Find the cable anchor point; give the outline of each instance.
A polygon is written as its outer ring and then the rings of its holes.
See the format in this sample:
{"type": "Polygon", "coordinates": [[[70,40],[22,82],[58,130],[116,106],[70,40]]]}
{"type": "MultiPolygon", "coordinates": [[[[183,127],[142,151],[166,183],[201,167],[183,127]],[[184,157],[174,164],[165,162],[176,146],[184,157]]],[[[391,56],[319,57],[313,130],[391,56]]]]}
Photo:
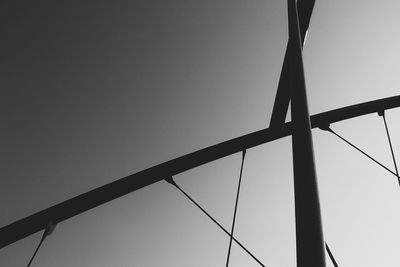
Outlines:
{"type": "Polygon", "coordinates": [[[54,224],[52,220],[50,220],[47,225],[45,229],[45,235],[47,236],[51,235],[56,227],[57,224],[55,222],[54,224]]]}
{"type": "Polygon", "coordinates": [[[323,123],[325,124],[321,124],[318,128],[322,130],[332,132],[331,127],[330,129],[330,124],[328,123],[323,123]]]}
{"type": "Polygon", "coordinates": [[[169,183],[173,185],[173,186],[177,186],[176,182],[174,181],[172,176],[170,176],[164,179],[164,180],[169,183]]]}

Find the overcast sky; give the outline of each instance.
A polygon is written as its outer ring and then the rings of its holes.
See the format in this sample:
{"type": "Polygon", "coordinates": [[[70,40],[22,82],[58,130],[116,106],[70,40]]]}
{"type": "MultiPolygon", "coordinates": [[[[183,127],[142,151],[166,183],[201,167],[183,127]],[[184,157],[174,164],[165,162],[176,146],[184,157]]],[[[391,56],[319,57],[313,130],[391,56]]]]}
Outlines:
{"type": "MultiPolygon", "coordinates": [[[[288,36],[286,1],[248,1],[138,0],[134,1],[82,1],[78,3],[15,1],[0,7],[0,93],[0,227],[77,195],[125,176],[196,150],[267,127],[269,122],[288,36]]],[[[225,266],[229,238],[171,185],[162,181],[60,223],[43,245],[31,266],[225,266]]],[[[310,114],[399,94],[400,82],[400,22],[398,1],[316,0],[303,55],[310,114]]],[[[400,266],[400,189],[395,177],[354,150],[333,135],[316,129],[313,134],[323,222],[324,236],[341,266],[400,266]]],[[[234,235],[268,267],[296,266],[291,138],[287,137],[249,150],[245,161],[241,195],[234,235]]],[[[241,154],[235,154],[175,176],[176,182],[228,229],[231,225],[241,154]]],[[[394,170],[382,120],[376,113],[331,125],[335,129],[394,170]]],[[[25,266],[41,238],[41,233],[37,233],[0,250],[0,266],[25,266]]],[[[400,159],[400,109],[386,112],[396,156],[400,159]]],[[[259,266],[246,253],[233,244],[230,266],[259,266]]]]}

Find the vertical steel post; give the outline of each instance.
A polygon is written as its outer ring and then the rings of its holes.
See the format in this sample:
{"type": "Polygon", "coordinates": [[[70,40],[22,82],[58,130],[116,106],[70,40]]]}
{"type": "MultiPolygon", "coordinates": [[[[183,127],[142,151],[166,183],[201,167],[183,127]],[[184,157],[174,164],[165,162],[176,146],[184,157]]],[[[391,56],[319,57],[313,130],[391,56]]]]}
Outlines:
{"type": "Polygon", "coordinates": [[[325,267],[325,262],[324,243],[317,184],[314,159],[312,138],[307,100],[302,55],[302,49],[296,3],[296,0],[288,0],[289,47],[292,67],[290,69],[289,81],[292,92],[291,111],[291,115],[293,126],[292,140],[295,202],[296,236],[297,267],[325,267]]]}

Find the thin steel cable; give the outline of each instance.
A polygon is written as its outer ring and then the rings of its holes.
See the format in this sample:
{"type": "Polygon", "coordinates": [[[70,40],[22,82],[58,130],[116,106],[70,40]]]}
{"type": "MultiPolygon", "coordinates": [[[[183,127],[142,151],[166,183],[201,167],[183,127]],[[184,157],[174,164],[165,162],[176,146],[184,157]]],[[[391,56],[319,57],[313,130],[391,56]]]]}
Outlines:
{"type": "MultiPolygon", "coordinates": [[[[172,177],[169,178],[164,180],[173,185],[175,187],[184,195],[196,206],[209,218],[222,230],[229,236],[231,236],[231,234],[215,219],[203,208],[192,198],[172,179],[172,177]]],[[[267,267],[255,256],[240,242],[233,236],[232,235],[232,239],[245,251],[258,263],[262,266],[267,267]]]]}
{"type": "Polygon", "coordinates": [[[237,191],[235,205],[234,213],[233,218],[231,231],[230,238],[229,246],[227,256],[226,267],[230,266],[229,265],[230,254],[231,250],[233,233],[234,233],[234,229],[236,217],[237,209],[239,198],[241,184],[243,168],[244,161],[246,153],[246,150],[243,150],[242,153],[242,158],[240,172],[239,178],[237,191]]]}
{"type": "Polygon", "coordinates": [[[338,265],[329,247],[327,243],[325,241],[325,246],[329,256],[332,262],[335,267],[338,267],[338,265]]]}
{"type": "Polygon", "coordinates": [[[383,168],[395,176],[398,177],[394,172],[372,157],[362,150],[347,140],[343,137],[338,134],[329,127],[325,128],[322,130],[326,130],[332,133],[349,145],[354,148],[361,153],[383,168]]]}
{"type": "Polygon", "coordinates": [[[41,246],[43,242],[46,237],[47,233],[46,235],[46,229],[43,233],[43,234],[39,243],[27,266],[28,267],[30,267],[31,264],[38,251],[41,246]]]}
{"type": "Polygon", "coordinates": [[[378,115],[382,116],[384,123],[387,136],[390,148],[393,161],[396,173],[398,179],[399,187],[400,185],[400,179],[398,170],[396,161],[395,156],[393,149],[391,140],[387,124],[384,111],[383,111],[378,115]]]}
{"type": "Polygon", "coordinates": [[[57,225],[52,222],[53,221],[49,221],[44,231],[40,241],[37,247],[28,264],[27,267],[31,267],[30,266],[38,251],[46,237],[50,235],[54,230],[56,226],[57,225]]]}

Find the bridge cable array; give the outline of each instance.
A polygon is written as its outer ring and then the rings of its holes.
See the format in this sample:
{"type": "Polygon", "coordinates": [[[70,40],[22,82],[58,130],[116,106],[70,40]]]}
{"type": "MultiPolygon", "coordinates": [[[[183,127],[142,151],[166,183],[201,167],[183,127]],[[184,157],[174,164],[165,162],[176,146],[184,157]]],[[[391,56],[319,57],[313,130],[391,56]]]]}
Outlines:
{"type": "MultiPolygon", "coordinates": [[[[168,183],[169,183],[175,187],[188,199],[197,207],[210,219],[234,241],[245,251],[246,251],[248,255],[252,257],[258,264],[264,267],[266,266],[253,254],[238,240],[227,230],[214,218],[199,204],[182,189],[173,179],[173,177],[169,177],[165,179],[168,183]]],[[[243,161],[244,157],[242,157],[242,164],[241,171],[242,173],[243,161]]]]}
{"type": "MultiPolygon", "coordinates": [[[[232,241],[234,241],[256,261],[260,266],[267,267],[252,253],[239,241],[233,236],[238,203],[239,199],[242,176],[243,172],[243,168],[246,152],[246,150],[243,150],[238,184],[236,196],[234,212],[232,224],[231,232],[229,232],[199,204],[192,198],[174,181],[172,177],[165,178],[166,181],[175,187],[187,198],[196,206],[209,218],[222,230],[230,237],[230,241],[229,245],[227,258],[226,267],[228,267],[229,263],[232,241]]],[[[38,245],[28,263],[27,267],[30,267],[32,262],[41,246],[48,235],[49,236],[54,230],[56,225],[49,221],[49,222],[45,229],[38,245]]],[[[328,126],[327,130],[333,133],[350,145],[355,148],[368,157],[392,173],[394,173],[384,166],[364,152],[337,134],[331,129],[328,126]]],[[[397,174],[397,167],[394,155],[386,122],[384,115],[383,116],[384,120],[386,129],[393,158],[397,174]]],[[[326,242],[325,243],[325,247],[334,266],[336,267],[338,266],[326,242]]]]}
{"type": "MultiPolygon", "coordinates": [[[[331,129],[329,125],[327,126],[320,127],[320,129],[327,131],[333,134],[358,151],[386,170],[397,177],[398,182],[400,187],[400,178],[398,170],[394,152],[391,140],[390,134],[388,128],[384,110],[378,112],[378,115],[382,117],[383,119],[384,124],[388,141],[390,148],[393,161],[395,169],[395,172],[394,172],[385,166],[377,160],[362,150],[346,139],[331,129]]],[[[334,266],[336,267],[338,266],[336,261],[327,243],[325,241],[325,246],[329,256],[334,266]]]]}
{"type": "MultiPolygon", "coordinates": [[[[229,236],[231,237],[231,240],[235,241],[239,246],[261,266],[265,267],[265,265],[252,253],[238,240],[234,237],[233,232],[233,231],[230,233],[214,218],[199,204],[191,197],[177,184],[173,178],[174,177],[167,177],[169,178],[165,178],[165,181],[172,185],[176,188],[189,200],[198,208],[210,219],[222,230],[229,236]]],[[[338,267],[338,265],[327,243],[325,241],[325,247],[334,266],[338,267]]],[[[245,151],[243,151],[242,158],[240,177],[242,176],[243,166],[245,154],[245,151]]],[[[240,186],[240,178],[239,181],[238,190],[239,192],[240,186]]],[[[238,197],[237,195],[236,204],[238,201],[238,197]]]]}
{"type": "MultiPolygon", "coordinates": [[[[230,237],[226,265],[228,267],[229,263],[232,241],[234,241],[245,251],[258,263],[264,267],[266,266],[239,241],[233,236],[240,191],[244,161],[245,160],[246,150],[243,150],[238,185],[236,195],[235,205],[232,224],[231,232],[229,232],[214,218],[192,198],[174,181],[172,177],[166,178],[166,181],[171,184],[175,187],[183,194],[209,218],[222,230],[230,237]]],[[[388,128],[386,119],[384,111],[377,112],[383,119],[386,132],[396,173],[394,172],[374,158],[368,154],[336,132],[328,126],[320,127],[320,129],[330,132],[349,145],[389,172],[397,177],[400,187],[400,178],[394,153],[390,135],[388,128]]],[[[49,235],[53,232],[55,225],[50,221],[46,227],[44,231],[40,241],[31,258],[27,266],[30,267],[32,262],[45,239],[49,235]]],[[[335,267],[339,266],[338,265],[327,243],[325,241],[325,247],[332,262],[335,267]]]]}
{"type": "MultiPolygon", "coordinates": [[[[175,187],[187,198],[205,214],[209,218],[222,230],[230,237],[230,241],[226,266],[228,266],[229,262],[230,251],[231,251],[232,240],[234,241],[255,260],[261,267],[267,267],[252,253],[239,241],[233,236],[234,226],[235,221],[240,190],[244,162],[246,150],[242,150],[242,158],[238,186],[235,204],[235,207],[233,219],[231,232],[229,232],[199,204],[182,189],[173,179],[173,177],[169,177],[164,179],[169,183],[175,187]]],[[[27,267],[30,267],[32,262],[41,246],[46,238],[48,236],[54,231],[56,224],[54,224],[50,220],[45,229],[38,245],[28,263],[27,267]]],[[[338,266],[327,244],[325,242],[326,249],[335,267],[338,266]]]]}

